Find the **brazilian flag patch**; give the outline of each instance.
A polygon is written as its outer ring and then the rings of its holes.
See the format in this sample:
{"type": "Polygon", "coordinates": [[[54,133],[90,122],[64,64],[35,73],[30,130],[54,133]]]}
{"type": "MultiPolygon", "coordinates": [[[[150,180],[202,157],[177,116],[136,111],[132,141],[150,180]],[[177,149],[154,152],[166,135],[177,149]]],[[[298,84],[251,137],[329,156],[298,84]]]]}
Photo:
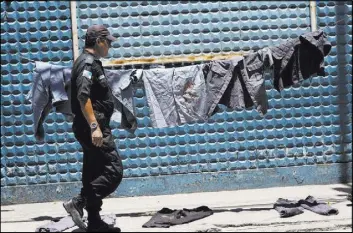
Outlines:
{"type": "Polygon", "coordinates": [[[83,76],[89,79],[93,78],[92,77],[92,73],[90,71],[86,70],[83,71],[83,76]]]}

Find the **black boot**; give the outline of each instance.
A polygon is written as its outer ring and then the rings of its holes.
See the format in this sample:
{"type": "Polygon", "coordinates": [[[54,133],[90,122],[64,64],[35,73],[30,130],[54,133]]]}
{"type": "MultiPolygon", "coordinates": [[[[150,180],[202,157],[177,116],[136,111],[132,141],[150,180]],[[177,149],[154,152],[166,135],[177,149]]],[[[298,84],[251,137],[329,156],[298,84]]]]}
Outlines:
{"type": "Polygon", "coordinates": [[[63,206],[67,212],[72,218],[72,219],[76,225],[80,228],[84,230],[88,229],[87,228],[86,224],[82,221],[84,220],[82,219],[84,214],[83,209],[85,205],[83,200],[75,197],[76,198],[73,198],[67,202],[63,203],[63,206]]]}

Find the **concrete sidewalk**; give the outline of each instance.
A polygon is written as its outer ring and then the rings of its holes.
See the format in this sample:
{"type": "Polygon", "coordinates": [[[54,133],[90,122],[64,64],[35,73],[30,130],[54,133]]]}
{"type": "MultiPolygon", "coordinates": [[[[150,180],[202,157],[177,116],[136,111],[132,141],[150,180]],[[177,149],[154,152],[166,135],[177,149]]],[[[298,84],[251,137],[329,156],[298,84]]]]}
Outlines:
{"type": "MultiPolygon", "coordinates": [[[[232,232],[236,231],[269,232],[285,231],[292,232],[309,231],[352,232],[352,203],[346,199],[347,195],[352,189],[351,183],[347,185],[337,184],[335,185],[303,186],[245,190],[171,195],[108,199],[104,201],[102,214],[117,214],[117,226],[121,228],[123,232],[198,232],[232,232]],[[155,212],[165,207],[173,209],[195,208],[204,204],[215,211],[214,215],[188,224],[170,227],[165,229],[159,228],[142,228],[143,224],[148,221],[155,212]],[[303,214],[289,218],[281,219],[277,211],[271,208],[278,198],[283,198],[297,200],[306,198],[310,194],[318,199],[323,200],[339,210],[339,214],[334,216],[322,216],[306,210],[303,214]]],[[[51,203],[1,206],[1,232],[34,232],[36,228],[47,223],[53,218],[66,216],[61,202],[51,203]]],[[[67,232],[80,232],[75,227],[67,232]]]]}

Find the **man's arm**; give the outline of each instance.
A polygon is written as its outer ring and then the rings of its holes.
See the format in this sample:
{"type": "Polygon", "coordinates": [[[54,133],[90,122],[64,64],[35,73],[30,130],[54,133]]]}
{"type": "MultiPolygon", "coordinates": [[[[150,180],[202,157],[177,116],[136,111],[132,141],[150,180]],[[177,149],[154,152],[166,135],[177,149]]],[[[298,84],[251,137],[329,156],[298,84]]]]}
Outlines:
{"type": "Polygon", "coordinates": [[[91,88],[92,84],[92,69],[91,65],[86,65],[86,66],[83,71],[78,77],[76,81],[77,87],[78,87],[77,96],[78,100],[79,100],[82,112],[89,125],[93,123],[97,123],[97,127],[98,126],[96,130],[91,130],[92,142],[94,145],[99,147],[102,146],[103,142],[103,136],[96,119],[94,114],[92,105],[90,97],[91,88]]]}
{"type": "Polygon", "coordinates": [[[95,117],[93,110],[92,104],[90,98],[88,98],[85,104],[81,103],[80,102],[81,109],[89,125],[90,125],[93,123],[97,123],[97,129],[95,129],[92,133],[92,142],[95,146],[100,147],[102,146],[103,142],[103,136],[100,128],[95,117]]]}
{"type": "Polygon", "coordinates": [[[86,103],[82,103],[80,102],[81,109],[89,125],[91,125],[93,123],[97,123],[97,121],[94,114],[92,104],[90,98],[87,98],[87,99],[86,103]]]}

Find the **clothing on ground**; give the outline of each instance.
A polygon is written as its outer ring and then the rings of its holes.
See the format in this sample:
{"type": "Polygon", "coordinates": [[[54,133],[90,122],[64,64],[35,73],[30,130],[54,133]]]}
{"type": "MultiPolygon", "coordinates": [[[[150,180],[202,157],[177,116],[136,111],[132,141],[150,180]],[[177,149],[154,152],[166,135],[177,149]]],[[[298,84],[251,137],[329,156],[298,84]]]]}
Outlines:
{"type": "Polygon", "coordinates": [[[308,196],[304,201],[303,199],[299,201],[300,205],[305,209],[309,210],[315,213],[322,215],[336,215],[339,213],[338,209],[332,207],[325,203],[326,202],[319,201],[315,198],[312,196],[308,196]]]}
{"type": "MultiPolygon", "coordinates": [[[[75,227],[75,224],[70,216],[68,216],[63,218],[62,218],[57,221],[52,221],[47,224],[44,225],[37,228],[36,228],[35,232],[64,232],[64,231],[69,229],[75,227]]],[[[116,216],[114,215],[104,215],[103,217],[102,215],[102,220],[106,223],[111,226],[114,226],[116,222],[116,216]]],[[[84,216],[83,221],[87,223],[87,217],[86,219],[84,216]]]]}
{"type": "Polygon", "coordinates": [[[279,198],[274,205],[274,209],[279,213],[281,218],[291,217],[294,216],[304,213],[303,209],[297,201],[290,200],[281,198],[279,198]]]}
{"type": "Polygon", "coordinates": [[[290,217],[301,214],[305,211],[303,210],[306,209],[318,214],[323,215],[336,215],[339,213],[338,209],[334,208],[330,206],[324,202],[318,200],[312,196],[308,196],[306,199],[302,199],[298,201],[289,200],[287,199],[279,198],[274,205],[274,209],[279,212],[281,218],[282,217],[290,217]]]}
{"type": "Polygon", "coordinates": [[[185,208],[181,210],[172,210],[168,208],[164,208],[157,212],[148,222],[143,225],[144,228],[169,228],[170,226],[183,224],[198,220],[209,216],[213,214],[213,211],[206,206],[200,206],[200,207],[193,209],[187,209],[185,208]]]}

